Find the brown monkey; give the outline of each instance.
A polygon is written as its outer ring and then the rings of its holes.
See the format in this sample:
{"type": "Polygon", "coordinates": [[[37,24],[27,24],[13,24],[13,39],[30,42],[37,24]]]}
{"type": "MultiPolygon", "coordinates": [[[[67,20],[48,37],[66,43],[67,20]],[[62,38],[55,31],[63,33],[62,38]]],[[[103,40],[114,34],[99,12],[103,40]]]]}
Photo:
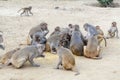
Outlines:
{"type": "Polygon", "coordinates": [[[105,46],[107,46],[107,42],[104,36],[104,34],[102,30],[101,28],[100,30],[100,26],[96,26],[96,29],[98,33],[97,36],[99,46],[100,44],[104,39],[105,43],[105,46]]]}
{"type": "Polygon", "coordinates": [[[11,58],[10,63],[16,68],[21,68],[27,60],[28,61],[30,62],[32,66],[37,67],[41,66],[39,65],[34,63],[33,59],[38,57],[42,57],[40,56],[44,57],[43,53],[45,46],[42,44],[36,44],[38,45],[33,45],[29,46],[17,51],[18,52],[15,52],[11,58]]]}
{"type": "Polygon", "coordinates": [[[96,59],[101,59],[100,54],[100,50],[101,52],[99,45],[98,47],[98,43],[97,36],[90,36],[89,38],[88,36],[88,41],[87,46],[84,46],[84,56],[89,58],[96,59]]]}
{"type": "Polygon", "coordinates": [[[117,27],[117,23],[116,22],[112,22],[112,26],[111,27],[108,31],[108,34],[107,39],[115,37],[116,34],[116,38],[119,38],[118,34],[119,32],[117,27]]]}
{"type": "Polygon", "coordinates": [[[76,67],[75,59],[74,56],[70,50],[61,46],[60,44],[57,48],[57,53],[59,57],[59,61],[56,68],[59,69],[60,64],[65,70],[71,70],[77,72],[75,75],[79,75],[80,74],[76,67]]]}
{"type": "Polygon", "coordinates": [[[71,39],[70,43],[71,41],[70,45],[70,49],[72,52],[74,54],[78,56],[82,56],[83,54],[83,49],[84,45],[83,40],[83,36],[79,29],[79,25],[74,25],[74,29],[75,28],[73,32],[72,33],[71,39]]]}
{"type": "Polygon", "coordinates": [[[30,7],[25,7],[20,9],[18,12],[22,10],[24,11],[20,14],[22,16],[24,14],[27,16],[29,16],[29,14],[33,15],[32,11],[31,13],[32,7],[33,6],[28,6],[30,7]]]}
{"type": "Polygon", "coordinates": [[[10,51],[9,51],[3,55],[0,61],[0,63],[4,64],[7,65],[5,64],[10,65],[8,63],[12,56],[16,51],[20,50],[20,48],[16,48],[14,49],[10,51]]]}
{"type": "Polygon", "coordinates": [[[4,50],[5,49],[3,36],[3,32],[1,30],[0,32],[0,48],[2,48],[4,50]]]}

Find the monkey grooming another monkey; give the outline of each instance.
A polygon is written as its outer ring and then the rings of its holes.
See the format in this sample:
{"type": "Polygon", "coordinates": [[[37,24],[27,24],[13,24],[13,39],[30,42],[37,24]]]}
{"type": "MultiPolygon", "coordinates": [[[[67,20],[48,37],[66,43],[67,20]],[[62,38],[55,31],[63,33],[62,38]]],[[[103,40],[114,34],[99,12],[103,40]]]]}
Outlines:
{"type": "Polygon", "coordinates": [[[116,38],[119,38],[118,34],[119,32],[117,27],[117,23],[116,22],[112,22],[112,26],[111,27],[108,31],[108,36],[106,37],[107,39],[115,37],[116,34],[116,38]]]}
{"type": "Polygon", "coordinates": [[[77,73],[74,75],[79,75],[80,74],[76,67],[75,59],[74,56],[70,50],[61,46],[61,42],[57,44],[60,44],[56,47],[58,56],[59,56],[59,61],[57,65],[57,69],[59,69],[60,64],[65,70],[71,70],[77,73]]]}
{"type": "Polygon", "coordinates": [[[96,26],[96,29],[98,33],[97,37],[98,41],[98,45],[100,45],[100,44],[104,39],[105,43],[105,46],[107,46],[107,42],[105,36],[104,38],[104,34],[102,30],[101,28],[100,30],[100,26],[96,26]]]}
{"type": "Polygon", "coordinates": [[[22,16],[24,14],[27,16],[29,16],[29,14],[33,15],[32,11],[31,13],[32,7],[33,6],[28,6],[30,7],[25,7],[20,9],[18,12],[20,12],[22,9],[23,11],[20,15],[22,16]]]}
{"type": "Polygon", "coordinates": [[[17,67],[17,69],[22,67],[26,61],[29,61],[31,65],[35,67],[39,67],[40,65],[34,63],[33,59],[38,57],[42,57],[40,56],[44,57],[43,52],[45,48],[45,45],[41,44],[36,44],[38,45],[32,45],[24,48],[15,52],[12,57],[11,56],[10,62],[16,69],[17,67]]]}
{"type": "Polygon", "coordinates": [[[3,37],[3,33],[4,32],[0,31],[0,48],[4,50],[5,50],[4,41],[3,37]]]}
{"type": "Polygon", "coordinates": [[[0,63],[7,65],[10,65],[8,63],[12,56],[16,51],[20,50],[20,48],[16,48],[14,49],[10,51],[9,51],[2,56],[0,60],[0,63]]]}

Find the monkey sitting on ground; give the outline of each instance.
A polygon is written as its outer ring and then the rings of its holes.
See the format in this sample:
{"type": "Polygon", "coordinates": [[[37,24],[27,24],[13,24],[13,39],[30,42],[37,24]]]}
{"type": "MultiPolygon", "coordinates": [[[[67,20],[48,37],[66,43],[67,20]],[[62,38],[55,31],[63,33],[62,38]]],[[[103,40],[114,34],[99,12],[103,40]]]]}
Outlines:
{"type": "Polygon", "coordinates": [[[107,46],[107,42],[105,36],[104,38],[104,34],[102,30],[101,28],[100,30],[100,26],[96,26],[96,29],[98,33],[97,37],[99,46],[100,44],[104,39],[105,43],[105,46],[107,46]]]}
{"type": "Polygon", "coordinates": [[[2,56],[0,60],[0,63],[7,65],[5,64],[10,65],[8,63],[12,56],[16,51],[20,50],[20,48],[16,48],[14,49],[10,51],[9,51],[2,56]]]}
{"type": "Polygon", "coordinates": [[[46,42],[46,37],[45,39],[46,35],[50,32],[49,31],[47,27],[47,23],[43,22],[41,23],[35,27],[34,27],[31,29],[30,29],[27,39],[27,43],[23,43],[19,45],[31,45],[31,44],[33,40],[33,35],[40,35],[38,36],[42,37],[41,41],[44,42],[46,42]],[[39,33],[40,34],[38,34],[38,33],[39,33]],[[42,41],[42,40],[43,40],[44,41],[42,41]]]}
{"type": "Polygon", "coordinates": [[[56,68],[59,69],[60,64],[65,70],[71,70],[77,72],[75,75],[79,75],[80,74],[76,67],[75,59],[73,54],[72,53],[69,49],[65,48],[62,46],[61,47],[61,42],[57,44],[60,44],[56,47],[58,56],[59,56],[59,61],[56,68]]]}
{"type": "Polygon", "coordinates": [[[0,31],[0,49],[1,47],[4,51],[5,49],[5,47],[3,41],[4,41],[3,38],[3,33],[4,32],[0,31]]]}
{"type": "Polygon", "coordinates": [[[16,68],[17,68],[17,69],[22,67],[26,61],[29,61],[30,62],[32,66],[37,67],[41,66],[39,65],[34,63],[33,59],[38,57],[42,57],[40,56],[44,57],[43,52],[45,48],[45,45],[41,44],[36,44],[38,45],[32,45],[24,48],[15,52],[12,56],[9,62],[10,63],[16,68]]]}
{"type": "Polygon", "coordinates": [[[20,9],[18,12],[20,12],[22,9],[23,11],[20,15],[22,16],[24,14],[27,16],[29,16],[29,14],[33,15],[32,11],[31,13],[32,7],[33,6],[28,6],[30,7],[25,7],[20,9]]]}
{"type": "Polygon", "coordinates": [[[74,54],[78,56],[82,56],[83,54],[83,46],[84,48],[83,36],[80,30],[79,29],[79,25],[74,25],[74,29],[75,28],[73,32],[72,33],[70,44],[70,49],[72,52],[74,54]]]}
{"type": "Polygon", "coordinates": [[[117,27],[117,23],[116,22],[112,22],[112,26],[111,27],[108,31],[108,36],[106,37],[107,39],[115,37],[116,34],[116,38],[119,38],[118,33],[119,32],[117,27]]]}
{"type": "Polygon", "coordinates": [[[87,46],[84,46],[84,56],[88,58],[97,59],[101,59],[103,57],[100,56],[100,52],[101,50],[99,46],[98,47],[98,43],[97,36],[90,36],[89,35],[88,40],[87,46]]]}
{"type": "Polygon", "coordinates": [[[30,31],[28,36],[27,43],[30,44],[31,43],[29,39],[29,35],[31,39],[33,39],[33,35],[37,32],[41,33],[38,35],[41,35],[41,37],[45,37],[49,32],[48,28],[47,27],[47,23],[43,22],[41,23],[35,27],[33,27],[30,31]]]}

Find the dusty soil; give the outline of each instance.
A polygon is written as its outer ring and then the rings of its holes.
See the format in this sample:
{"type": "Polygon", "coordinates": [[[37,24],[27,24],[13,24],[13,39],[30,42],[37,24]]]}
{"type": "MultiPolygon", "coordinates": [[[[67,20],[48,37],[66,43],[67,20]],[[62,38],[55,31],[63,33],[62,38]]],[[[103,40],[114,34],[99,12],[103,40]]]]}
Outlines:
{"type": "MultiPolygon", "coordinates": [[[[0,49],[0,55],[1,55],[10,50],[14,48],[19,47],[18,45],[22,42],[24,43],[28,34],[29,30],[33,27],[44,21],[48,23],[48,27],[50,31],[50,33],[53,31],[56,26],[65,27],[70,23],[74,24],[78,24],[80,25],[80,29],[84,35],[86,34],[82,27],[84,23],[88,22],[89,23],[95,25],[100,25],[106,35],[112,21],[116,21],[118,24],[118,28],[120,28],[120,9],[119,7],[115,8],[103,8],[87,5],[89,4],[93,4],[98,2],[95,0],[79,0],[73,1],[74,0],[67,1],[69,0],[63,1],[56,1],[32,0],[12,0],[4,1],[0,0],[0,30],[4,32],[4,38],[5,42],[6,50],[4,51],[0,49]],[[29,5],[33,6],[32,13],[33,11],[34,15],[29,17],[25,17],[25,16],[21,17],[20,18],[19,13],[16,12],[22,7],[29,6],[29,5]],[[58,10],[54,9],[57,6],[61,7],[58,10]]],[[[80,75],[76,76],[74,76],[74,72],[71,71],[59,70],[54,69],[56,66],[58,60],[58,56],[53,54],[47,53],[45,53],[46,57],[45,58],[41,58],[35,59],[35,63],[36,62],[42,66],[38,67],[31,67],[29,63],[26,63],[24,67],[21,69],[15,69],[11,66],[0,69],[0,80],[62,80],[113,80],[120,80],[120,58],[120,47],[120,39],[112,38],[114,39],[111,39],[107,40],[108,46],[106,47],[103,46],[102,54],[103,58],[100,60],[94,60],[83,57],[79,57],[75,56],[77,66],[79,71],[80,71],[80,75]]],[[[120,4],[119,0],[115,0],[115,2],[119,2],[120,4]]]]}

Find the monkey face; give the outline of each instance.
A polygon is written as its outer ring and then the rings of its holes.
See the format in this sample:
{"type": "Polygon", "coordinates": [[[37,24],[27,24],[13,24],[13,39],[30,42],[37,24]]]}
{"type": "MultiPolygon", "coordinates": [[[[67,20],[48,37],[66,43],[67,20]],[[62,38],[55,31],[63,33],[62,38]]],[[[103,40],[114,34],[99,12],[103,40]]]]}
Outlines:
{"type": "Polygon", "coordinates": [[[112,26],[115,27],[116,27],[117,23],[116,22],[112,22],[112,26]]]}
{"type": "Polygon", "coordinates": [[[60,27],[58,25],[55,29],[55,31],[60,31],[60,27]]]}

